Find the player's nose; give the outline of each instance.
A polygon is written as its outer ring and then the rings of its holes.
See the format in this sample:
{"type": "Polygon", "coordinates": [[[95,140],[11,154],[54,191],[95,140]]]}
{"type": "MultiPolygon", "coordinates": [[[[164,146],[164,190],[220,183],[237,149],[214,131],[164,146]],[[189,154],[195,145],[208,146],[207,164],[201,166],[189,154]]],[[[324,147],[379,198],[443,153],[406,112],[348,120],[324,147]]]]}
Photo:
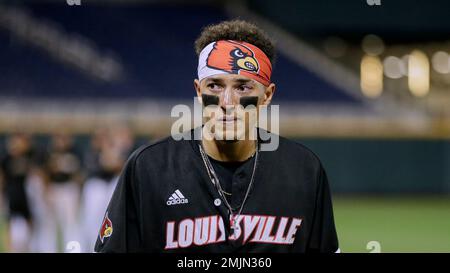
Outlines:
{"type": "Polygon", "coordinates": [[[232,108],[235,107],[237,98],[236,97],[232,89],[230,88],[226,88],[222,94],[220,101],[220,106],[224,109],[232,108]]]}

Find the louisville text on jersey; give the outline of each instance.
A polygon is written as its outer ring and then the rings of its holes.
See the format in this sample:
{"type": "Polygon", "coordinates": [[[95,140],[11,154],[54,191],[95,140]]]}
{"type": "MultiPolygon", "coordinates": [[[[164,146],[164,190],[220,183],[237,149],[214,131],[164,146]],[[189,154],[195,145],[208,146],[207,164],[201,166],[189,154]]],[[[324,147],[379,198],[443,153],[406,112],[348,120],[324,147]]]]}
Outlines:
{"type": "MultiPolygon", "coordinates": [[[[293,244],[295,239],[295,235],[303,220],[298,218],[256,215],[241,215],[236,219],[237,227],[228,239],[231,240],[242,240],[242,244],[251,243],[282,244],[293,244]]],[[[177,222],[173,221],[167,222],[166,227],[166,242],[165,249],[186,248],[192,246],[199,246],[224,242],[226,238],[224,226],[224,222],[221,216],[216,215],[191,219],[190,217],[177,222]]]]}

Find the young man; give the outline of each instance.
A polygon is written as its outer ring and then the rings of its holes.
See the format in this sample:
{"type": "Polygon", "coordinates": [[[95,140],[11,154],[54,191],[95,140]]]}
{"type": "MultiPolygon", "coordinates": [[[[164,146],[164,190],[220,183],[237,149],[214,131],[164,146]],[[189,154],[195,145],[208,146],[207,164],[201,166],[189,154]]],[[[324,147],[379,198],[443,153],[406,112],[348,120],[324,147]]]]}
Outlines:
{"type": "Polygon", "coordinates": [[[7,140],[6,147],[7,153],[0,161],[0,188],[4,194],[7,203],[8,223],[7,229],[8,233],[9,251],[14,252],[27,252],[31,250],[30,241],[31,240],[34,226],[28,191],[28,180],[37,161],[37,157],[32,145],[32,141],[29,135],[22,133],[13,133],[7,140]]]}
{"type": "Polygon", "coordinates": [[[58,132],[51,136],[51,141],[43,168],[46,176],[48,193],[48,203],[50,212],[47,216],[48,229],[53,231],[54,236],[51,240],[56,249],[65,249],[67,243],[71,241],[79,240],[78,214],[81,171],[81,158],[75,148],[73,136],[66,132],[58,132]],[[58,229],[60,229],[62,234],[62,246],[58,241],[58,229]]]}
{"type": "Polygon", "coordinates": [[[241,252],[275,252],[279,253],[322,252],[338,252],[338,242],[334,224],[331,200],[326,174],[318,158],[302,145],[280,137],[278,148],[273,151],[260,151],[263,140],[259,137],[252,139],[249,132],[253,125],[239,109],[253,105],[257,108],[269,104],[275,90],[275,85],[270,79],[275,50],[272,42],[262,30],[244,21],[228,21],[205,28],[196,42],[196,51],[199,56],[198,77],[194,82],[195,89],[207,112],[212,112],[204,126],[188,132],[187,136],[196,136],[200,129],[203,137],[199,140],[176,140],[170,137],[139,149],[129,159],[121,175],[118,185],[107,209],[95,248],[95,252],[214,252],[218,253],[241,252]]]}
{"type": "Polygon", "coordinates": [[[98,232],[98,228],[115,188],[123,165],[132,151],[134,143],[134,138],[129,128],[120,126],[115,126],[111,128],[101,128],[95,131],[91,139],[91,144],[85,156],[86,168],[90,171],[84,184],[82,190],[80,209],[81,230],[82,244],[82,252],[92,252],[94,248],[98,232]]]}

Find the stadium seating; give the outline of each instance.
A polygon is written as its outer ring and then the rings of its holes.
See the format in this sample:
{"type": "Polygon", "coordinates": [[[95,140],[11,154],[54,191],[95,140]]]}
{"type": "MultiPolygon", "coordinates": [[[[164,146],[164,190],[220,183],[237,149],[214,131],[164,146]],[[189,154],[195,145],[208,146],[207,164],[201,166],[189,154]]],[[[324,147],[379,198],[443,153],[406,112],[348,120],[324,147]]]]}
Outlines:
{"type": "MultiPolygon", "coordinates": [[[[80,7],[70,7],[62,3],[47,3],[45,4],[31,4],[24,7],[13,7],[20,12],[25,12],[29,18],[38,23],[30,26],[30,30],[38,32],[41,24],[59,32],[60,39],[76,39],[85,43],[100,56],[113,56],[120,66],[120,76],[113,80],[98,79],[66,59],[57,56],[47,48],[37,45],[35,41],[25,40],[8,28],[0,28],[0,59],[2,63],[0,70],[0,96],[27,98],[32,97],[77,99],[78,98],[110,98],[187,99],[193,97],[192,80],[196,75],[197,60],[193,48],[193,43],[203,26],[228,18],[221,9],[205,6],[173,6],[151,5],[147,6],[95,5],[84,5],[80,7]]],[[[287,58],[280,53],[275,66],[273,78],[278,85],[277,100],[281,101],[358,103],[355,99],[349,96],[341,90],[327,83],[312,73],[287,58]]],[[[4,6],[2,10],[9,10],[14,6],[4,6]]]]}

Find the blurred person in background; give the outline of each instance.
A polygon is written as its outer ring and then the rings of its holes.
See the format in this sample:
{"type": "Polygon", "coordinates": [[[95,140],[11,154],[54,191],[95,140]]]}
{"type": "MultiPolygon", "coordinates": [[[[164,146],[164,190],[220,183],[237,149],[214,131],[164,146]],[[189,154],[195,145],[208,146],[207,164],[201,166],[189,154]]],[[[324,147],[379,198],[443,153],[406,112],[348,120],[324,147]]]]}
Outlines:
{"type": "Polygon", "coordinates": [[[46,253],[50,253],[57,252],[57,240],[56,236],[57,232],[53,219],[52,205],[49,196],[49,188],[46,164],[46,153],[45,146],[40,149],[36,149],[36,163],[33,169],[28,176],[26,189],[28,194],[30,207],[33,218],[33,231],[30,243],[30,248],[31,252],[46,253]]]}
{"type": "Polygon", "coordinates": [[[129,128],[122,126],[117,126],[109,129],[101,128],[95,131],[91,139],[91,145],[85,157],[85,168],[89,171],[88,178],[83,187],[82,195],[81,214],[80,216],[82,232],[82,252],[93,252],[96,239],[98,235],[98,231],[102,219],[117,183],[120,172],[134,144],[134,139],[129,128]]]}
{"type": "Polygon", "coordinates": [[[48,188],[48,201],[50,205],[50,217],[49,221],[53,227],[47,227],[54,235],[54,243],[58,245],[58,234],[61,234],[64,246],[71,241],[77,241],[79,238],[78,221],[77,223],[80,196],[81,174],[81,158],[75,150],[72,136],[64,132],[58,132],[53,135],[51,139],[51,143],[44,166],[46,181],[48,188]]]}
{"type": "Polygon", "coordinates": [[[119,125],[112,127],[111,135],[112,139],[112,145],[120,150],[122,154],[123,155],[127,158],[132,151],[134,147],[135,141],[133,134],[131,130],[128,126],[124,125],[119,125]]]}
{"type": "Polygon", "coordinates": [[[110,132],[109,132],[108,128],[104,127],[100,127],[95,130],[90,137],[90,141],[83,153],[83,168],[86,173],[88,179],[90,177],[96,176],[100,169],[99,162],[99,157],[103,146],[108,145],[108,140],[110,132]]]}
{"type": "Polygon", "coordinates": [[[26,187],[27,179],[35,163],[34,152],[32,148],[31,139],[29,135],[22,133],[13,133],[7,140],[6,147],[7,153],[5,157],[1,159],[0,170],[0,183],[5,197],[8,217],[8,227],[7,225],[8,240],[7,244],[10,252],[26,252],[30,251],[30,247],[29,243],[31,238],[33,223],[26,187]]]}

